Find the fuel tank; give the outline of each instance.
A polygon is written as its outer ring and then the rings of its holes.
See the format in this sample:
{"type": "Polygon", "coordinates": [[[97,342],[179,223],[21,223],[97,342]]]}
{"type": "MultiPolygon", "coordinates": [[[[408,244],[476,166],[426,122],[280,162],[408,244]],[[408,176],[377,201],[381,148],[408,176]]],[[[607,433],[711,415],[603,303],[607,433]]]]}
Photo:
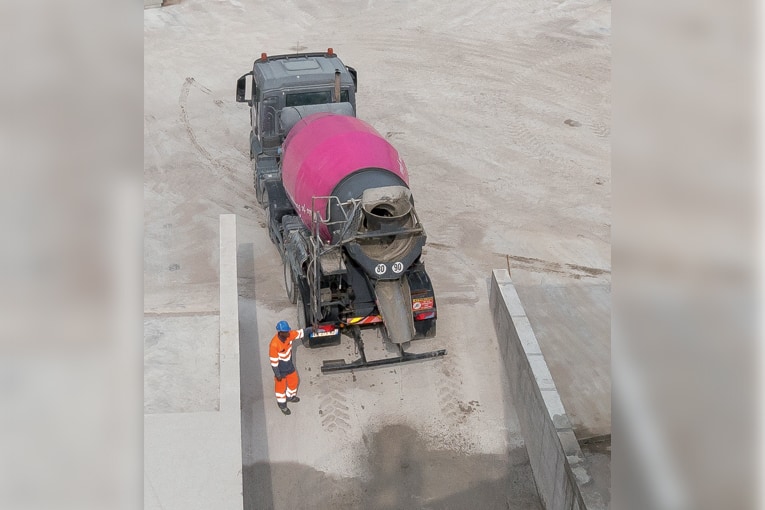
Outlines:
{"type": "MultiPolygon", "coordinates": [[[[370,125],[355,117],[323,112],[310,115],[298,121],[291,129],[283,144],[282,165],[282,181],[287,194],[295,209],[306,226],[312,228],[311,210],[318,212],[323,220],[341,221],[339,208],[328,206],[328,196],[336,196],[341,203],[353,198],[360,199],[366,189],[395,186],[408,188],[408,174],[405,164],[394,147],[370,125]]],[[[329,229],[323,224],[318,226],[321,237],[328,242],[332,241],[329,229]]]]}

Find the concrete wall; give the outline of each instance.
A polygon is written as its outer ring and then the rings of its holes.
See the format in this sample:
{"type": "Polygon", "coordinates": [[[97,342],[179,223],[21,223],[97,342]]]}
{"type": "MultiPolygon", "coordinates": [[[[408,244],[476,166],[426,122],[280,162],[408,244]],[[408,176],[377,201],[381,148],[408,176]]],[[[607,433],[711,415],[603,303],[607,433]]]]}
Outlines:
{"type": "Polygon", "coordinates": [[[243,508],[242,487],[242,458],[240,397],[239,342],[236,217],[232,214],[220,215],[220,276],[219,349],[218,409],[199,412],[164,412],[144,415],[144,508],[148,510],[204,510],[222,508],[234,510],[243,508]]]}
{"type": "Polygon", "coordinates": [[[538,491],[543,504],[548,510],[592,510],[605,508],[599,497],[582,489],[591,481],[584,458],[532,328],[507,270],[493,270],[490,300],[500,350],[509,378],[511,395],[516,409],[538,491]]]}

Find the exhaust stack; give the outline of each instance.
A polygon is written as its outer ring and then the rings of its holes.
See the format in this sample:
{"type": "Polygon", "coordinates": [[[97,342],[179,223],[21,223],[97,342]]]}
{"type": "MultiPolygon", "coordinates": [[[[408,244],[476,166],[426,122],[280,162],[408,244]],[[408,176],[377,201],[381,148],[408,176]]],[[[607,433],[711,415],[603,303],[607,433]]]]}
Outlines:
{"type": "Polygon", "coordinates": [[[334,87],[333,102],[336,103],[340,102],[340,94],[341,88],[340,90],[341,80],[341,74],[339,70],[335,70],[334,87]]]}

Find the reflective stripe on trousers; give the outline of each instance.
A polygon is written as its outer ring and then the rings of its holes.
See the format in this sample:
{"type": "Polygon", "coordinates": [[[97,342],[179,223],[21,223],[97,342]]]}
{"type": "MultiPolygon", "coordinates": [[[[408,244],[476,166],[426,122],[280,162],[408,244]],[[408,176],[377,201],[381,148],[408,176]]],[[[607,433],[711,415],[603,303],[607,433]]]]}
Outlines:
{"type": "Polygon", "coordinates": [[[274,378],[275,390],[276,399],[278,403],[282,404],[287,402],[287,398],[290,398],[296,396],[299,382],[299,378],[296,371],[287,375],[280,381],[274,378]]]}

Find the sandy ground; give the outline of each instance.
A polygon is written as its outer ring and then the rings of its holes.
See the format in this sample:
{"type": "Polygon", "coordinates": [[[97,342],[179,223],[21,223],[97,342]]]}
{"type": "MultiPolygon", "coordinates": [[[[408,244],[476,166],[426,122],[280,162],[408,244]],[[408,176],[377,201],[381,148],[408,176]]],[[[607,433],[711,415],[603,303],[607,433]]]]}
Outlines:
{"type": "MultiPolygon", "coordinates": [[[[145,12],[145,311],[147,315],[145,412],[180,412],[213,406],[208,392],[196,390],[215,370],[214,335],[218,307],[217,230],[219,213],[239,215],[245,506],[249,508],[460,508],[477,505],[487,508],[538,508],[539,504],[511,402],[507,398],[488,303],[489,271],[509,265],[521,296],[562,307],[551,314],[537,314],[526,305],[532,323],[547,324],[551,336],[538,335],[555,377],[556,367],[575,383],[583,372],[592,380],[608,376],[607,328],[597,314],[597,342],[588,349],[573,349],[554,335],[588,328],[580,323],[569,329],[548,324],[566,318],[567,299],[583,299],[571,309],[601,310],[610,288],[610,1],[516,2],[329,2],[307,1],[253,2],[189,0],[145,12]],[[264,217],[255,200],[247,146],[248,114],[246,105],[234,102],[235,83],[261,52],[321,51],[330,46],[359,73],[358,114],[392,142],[407,163],[416,207],[429,235],[424,257],[440,303],[437,337],[414,344],[413,350],[448,349],[444,359],[393,368],[323,376],[318,372],[322,359],[355,358],[350,340],[336,348],[296,351],[303,400],[287,418],[277,411],[265,349],[278,319],[295,317],[282,286],[281,263],[262,226],[264,217]],[[179,364],[188,368],[189,392],[165,392],[168,376],[179,364]]],[[[592,435],[610,428],[610,385],[593,384],[571,420],[592,435]],[[587,402],[598,402],[597,419],[587,402]]],[[[373,331],[364,335],[370,356],[384,348],[373,331]]],[[[572,396],[583,392],[569,385],[560,392],[572,396]]]]}

